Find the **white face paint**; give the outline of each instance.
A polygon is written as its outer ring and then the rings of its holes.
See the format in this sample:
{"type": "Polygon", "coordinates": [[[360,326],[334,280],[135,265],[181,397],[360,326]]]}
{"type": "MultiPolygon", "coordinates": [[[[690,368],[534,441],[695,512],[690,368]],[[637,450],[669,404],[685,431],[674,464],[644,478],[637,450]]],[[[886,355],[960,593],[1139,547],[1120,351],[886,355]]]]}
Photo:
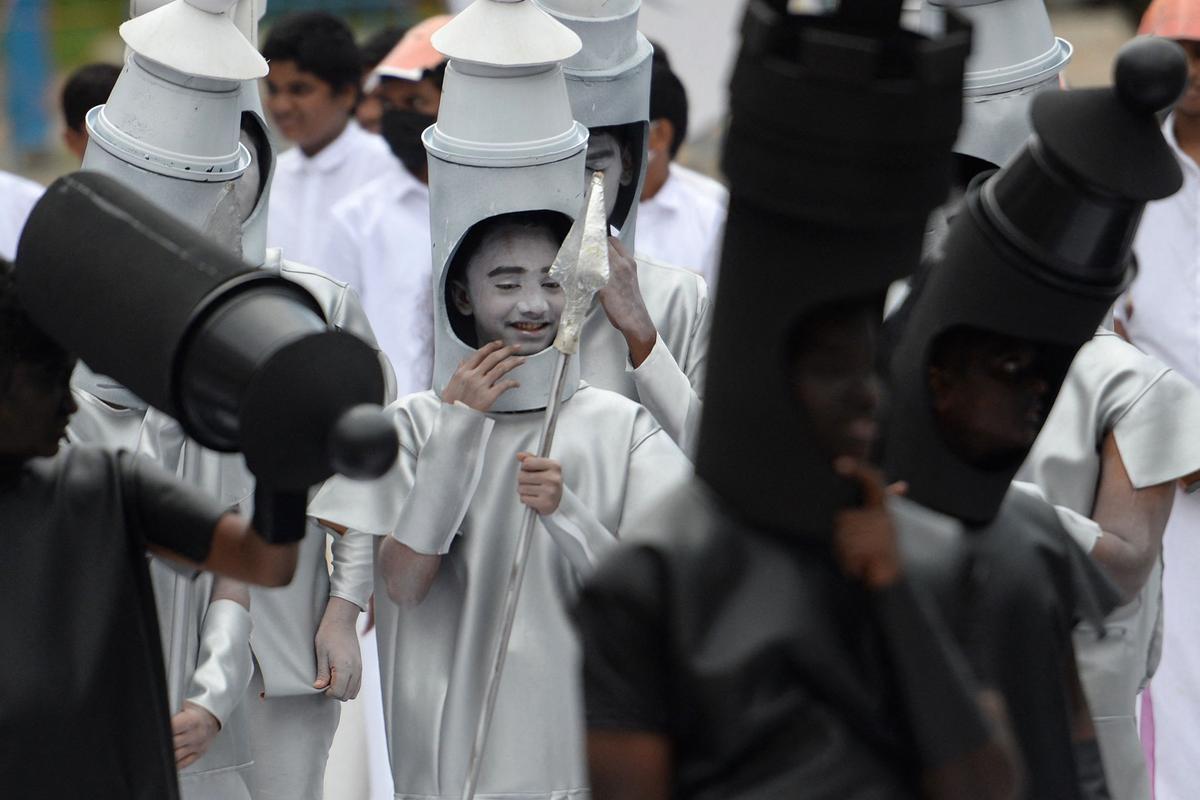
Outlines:
{"type": "Polygon", "coordinates": [[[466,284],[456,280],[453,290],[453,300],[460,313],[472,317],[479,346],[496,340],[516,347],[519,354],[532,356],[550,346],[554,340],[564,304],[563,290],[547,274],[558,252],[559,244],[549,231],[515,226],[496,229],[487,236],[465,269],[466,284]]]}
{"type": "Polygon", "coordinates": [[[598,171],[604,171],[604,184],[606,215],[610,220],[615,210],[623,177],[624,167],[620,143],[614,134],[606,132],[590,134],[587,152],[587,185],[590,186],[593,174],[598,171]]]}

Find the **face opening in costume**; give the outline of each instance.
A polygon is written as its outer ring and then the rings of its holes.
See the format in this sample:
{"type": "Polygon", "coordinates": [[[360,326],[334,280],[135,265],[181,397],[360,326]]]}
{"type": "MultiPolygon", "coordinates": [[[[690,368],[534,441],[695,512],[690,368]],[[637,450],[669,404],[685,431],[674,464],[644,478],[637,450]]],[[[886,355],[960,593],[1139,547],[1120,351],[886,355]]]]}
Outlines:
{"type": "Polygon", "coordinates": [[[1028,340],[964,325],[946,330],[934,340],[928,364],[927,378],[938,429],[944,440],[957,455],[971,465],[984,469],[1013,469],[1023,461],[1045,422],[1053,398],[1050,393],[1055,371],[1053,347],[1028,340]]]}
{"type": "Polygon", "coordinates": [[[842,456],[867,461],[879,432],[877,417],[882,401],[882,383],[876,367],[882,303],[876,298],[865,298],[824,306],[803,317],[793,329],[788,346],[790,375],[795,399],[810,423],[817,446],[830,463],[842,456]]]}
{"type": "Polygon", "coordinates": [[[460,339],[474,348],[498,339],[521,355],[533,355],[549,347],[555,338],[564,303],[562,287],[548,276],[569,227],[570,219],[547,210],[502,215],[485,220],[472,227],[456,252],[447,283],[447,308],[452,311],[451,323],[460,339]]]}
{"type": "Polygon", "coordinates": [[[597,128],[590,131],[587,151],[586,170],[587,185],[591,184],[594,172],[604,171],[605,212],[610,224],[620,228],[629,214],[632,202],[629,196],[636,178],[632,148],[619,128],[597,128]]]}

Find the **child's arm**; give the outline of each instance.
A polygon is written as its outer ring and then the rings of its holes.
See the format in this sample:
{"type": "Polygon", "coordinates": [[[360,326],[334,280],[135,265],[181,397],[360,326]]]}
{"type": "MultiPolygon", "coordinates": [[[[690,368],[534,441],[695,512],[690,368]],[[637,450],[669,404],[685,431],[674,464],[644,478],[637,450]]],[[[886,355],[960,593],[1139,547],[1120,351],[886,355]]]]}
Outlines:
{"type": "Polygon", "coordinates": [[[249,642],[252,625],[249,613],[250,595],[245,584],[227,578],[217,577],[214,582],[209,605],[200,635],[200,649],[184,707],[171,718],[177,768],[183,769],[202,757],[225,722],[241,701],[252,678],[253,665],[249,642]]]}
{"type": "Polygon", "coordinates": [[[494,422],[484,414],[501,394],[516,385],[506,374],[526,360],[514,354],[514,349],[492,341],[463,362],[441,394],[443,402],[427,441],[415,446],[412,432],[401,431],[401,451],[393,470],[376,481],[354,483],[336,477],[327,483],[310,507],[309,513],[337,533],[349,530],[386,537],[377,555],[389,598],[405,606],[421,603],[435,578],[440,561],[458,533],[482,473],[487,444],[494,422]]]}

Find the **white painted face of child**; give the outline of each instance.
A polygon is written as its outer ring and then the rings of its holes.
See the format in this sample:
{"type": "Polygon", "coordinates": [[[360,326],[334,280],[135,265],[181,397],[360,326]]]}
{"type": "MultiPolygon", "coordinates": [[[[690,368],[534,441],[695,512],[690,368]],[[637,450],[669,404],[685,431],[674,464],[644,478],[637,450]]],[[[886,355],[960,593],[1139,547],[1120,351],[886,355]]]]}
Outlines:
{"type": "Polygon", "coordinates": [[[550,230],[513,226],[499,228],[486,237],[465,268],[465,281],[455,280],[452,290],[452,299],[459,312],[473,319],[477,340],[480,345],[497,340],[515,348],[515,353],[526,356],[535,354],[550,346],[554,340],[564,304],[563,290],[547,276],[560,247],[550,230]]]}

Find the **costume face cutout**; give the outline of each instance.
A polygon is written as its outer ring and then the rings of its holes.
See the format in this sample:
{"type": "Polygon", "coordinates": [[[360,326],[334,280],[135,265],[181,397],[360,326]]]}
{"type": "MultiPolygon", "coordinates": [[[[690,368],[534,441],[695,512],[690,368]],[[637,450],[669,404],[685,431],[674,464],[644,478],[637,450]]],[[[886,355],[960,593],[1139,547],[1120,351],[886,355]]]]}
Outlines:
{"type": "Polygon", "coordinates": [[[479,345],[496,340],[515,347],[520,355],[534,355],[552,344],[565,301],[561,287],[547,276],[560,245],[550,228],[510,224],[502,224],[484,235],[478,247],[465,264],[464,280],[454,280],[452,288],[453,303],[460,313],[471,318],[479,345]]]}
{"type": "Polygon", "coordinates": [[[1042,427],[1048,412],[1050,380],[1045,376],[1048,367],[1045,349],[1029,341],[960,325],[943,333],[933,344],[928,376],[935,413],[942,435],[957,455],[973,465],[984,468],[1008,468],[1024,459],[1042,427]]]}
{"type": "Polygon", "coordinates": [[[589,138],[587,154],[587,185],[591,185],[592,175],[599,170],[604,172],[604,184],[606,215],[611,220],[619,199],[620,187],[632,181],[632,166],[616,136],[609,132],[593,132],[589,138]]]}
{"type": "Polygon", "coordinates": [[[878,434],[876,418],[881,400],[881,383],[875,369],[880,311],[874,303],[859,302],[852,304],[841,304],[818,310],[799,323],[791,338],[791,378],[797,402],[810,421],[817,444],[830,462],[843,455],[866,461],[878,434]]]}

